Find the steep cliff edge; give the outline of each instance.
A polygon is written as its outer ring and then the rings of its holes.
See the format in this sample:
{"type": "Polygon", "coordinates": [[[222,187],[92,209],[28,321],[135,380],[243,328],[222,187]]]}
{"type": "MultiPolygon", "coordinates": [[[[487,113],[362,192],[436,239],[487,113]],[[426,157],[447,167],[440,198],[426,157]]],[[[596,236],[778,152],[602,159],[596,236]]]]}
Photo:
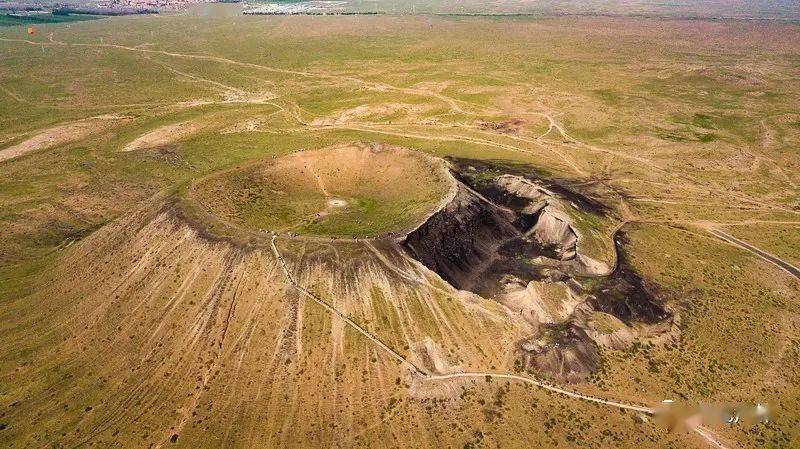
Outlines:
{"type": "Polygon", "coordinates": [[[652,335],[656,328],[662,333],[672,329],[672,312],[666,307],[658,289],[646,282],[622,260],[617,270],[609,276],[603,277],[609,270],[605,264],[581,253],[581,244],[587,233],[594,237],[603,233],[581,226],[582,233],[575,224],[576,217],[592,216],[596,223],[603,219],[595,201],[575,195],[576,201],[555,192],[544,184],[515,173],[499,173],[490,169],[456,166],[453,173],[457,183],[457,191],[453,199],[400,242],[412,256],[458,289],[467,290],[495,300],[523,322],[528,336],[517,342],[515,354],[522,369],[559,381],[576,382],[584,380],[601,365],[598,345],[621,349],[639,337],[652,335]],[[593,283],[580,283],[582,276],[600,277],[593,283]]]}
{"type": "Polygon", "coordinates": [[[606,266],[579,254],[577,246],[580,236],[574,228],[562,202],[551,192],[519,176],[502,175],[481,186],[469,186],[459,173],[453,173],[457,180],[457,191],[452,200],[416,229],[409,233],[401,243],[421,262],[455,287],[493,296],[502,289],[504,276],[510,274],[526,281],[548,277],[559,280],[567,275],[580,275],[593,274],[606,266]]]}
{"type": "Polygon", "coordinates": [[[511,224],[515,217],[510,211],[496,206],[480,196],[463,184],[459,182],[457,192],[451,201],[406,237],[403,245],[410,250],[413,256],[452,285],[460,289],[471,289],[480,280],[477,276],[496,258],[497,251],[506,241],[521,237],[521,233],[511,224]]]}

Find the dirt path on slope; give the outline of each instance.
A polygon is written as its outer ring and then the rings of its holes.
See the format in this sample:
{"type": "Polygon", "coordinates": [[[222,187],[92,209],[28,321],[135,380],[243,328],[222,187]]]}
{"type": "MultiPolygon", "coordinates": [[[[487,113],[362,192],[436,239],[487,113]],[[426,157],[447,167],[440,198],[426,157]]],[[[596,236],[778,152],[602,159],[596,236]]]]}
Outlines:
{"type": "Polygon", "coordinates": [[[483,378],[487,377],[508,379],[526,383],[572,398],[585,400],[622,409],[645,413],[651,415],[655,413],[654,409],[649,407],[632,404],[628,404],[610,400],[595,397],[567,390],[533,379],[529,377],[512,374],[490,372],[461,372],[438,375],[430,375],[425,379],[435,381],[462,378],[483,378]]]}
{"type": "Polygon", "coordinates": [[[0,90],[12,98],[16,101],[20,103],[27,103],[29,102],[14,92],[1,85],[0,86],[0,90]]]}
{"type": "Polygon", "coordinates": [[[307,161],[306,166],[311,173],[313,177],[314,177],[320,191],[324,196],[328,200],[331,196],[327,190],[325,186],[323,181],[316,171],[311,163],[307,161]]]}
{"type": "MultiPolygon", "coordinates": [[[[527,377],[510,374],[483,372],[469,372],[432,376],[424,372],[386,345],[379,339],[364,329],[327,303],[294,282],[272,238],[272,248],[292,286],[343,320],[403,365],[411,367],[414,372],[430,380],[439,381],[458,378],[475,378],[488,375],[528,383],[572,398],[583,399],[610,406],[648,413],[652,413],[652,409],[636,405],[610,401],[564,390],[527,377]]],[[[33,45],[69,45],[85,47],[100,47],[115,48],[124,50],[217,62],[306,77],[314,77],[354,82],[377,91],[391,91],[434,98],[449,105],[452,112],[464,112],[460,105],[480,106],[451,98],[436,92],[422,89],[403,88],[380,83],[371,82],[349,76],[288,70],[212,56],[184,54],[150,49],[109,44],[70,44],[53,41],[49,44],[35,41],[0,38],[0,41],[21,42],[33,45]]],[[[581,143],[569,136],[559,124],[547,114],[542,114],[551,122],[548,130],[541,138],[556,130],[569,145],[635,160],[654,169],[663,170],[650,160],[581,143]]],[[[519,152],[534,153],[515,146],[502,144],[489,140],[460,136],[446,135],[441,139],[429,136],[393,132],[385,130],[370,129],[365,125],[366,129],[350,128],[355,130],[404,136],[414,138],[461,141],[492,146],[519,152]]],[[[563,161],[581,175],[586,174],[560,151],[547,148],[561,157],[563,161]]],[[[695,430],[716,447],[724,448],[706,431],[695,430]]],[[[751,251],[758,249],[749,245],[742,247],[751,251]]],[[[198,79],[205,82],[217,83],[212,80],[198,79]]],[[[155,133],[155,131],[142,136],[138,140],[155,133]]],[[[180,72],[182,76],[194,77],[192,75],[180,72]]],[[[224,90],[230,86],[216,85],[224,90]]],[[[2,153],[7,150],[1,150],[0,161],[2,161],[2,153]]]]}
{"type": "Polygon", "coordinates": [[[275,244],[276,236],[273,235],[271,242],[271,247],[274,254],[278,260],[283,271],[290,284],[297,290],[304,295],[308,297],[334,315],[341,319],[352,328],[364,336],[383,351],[402,365],[410,369],[413,373],[423,376],[428,376],[428,373],[417,366],[402,356],[383,342],[377,337],[356,323],[341,312],[325,301],[321,299],[297,283],[291,274],[275,244]]]}
{"type": "MultiPolygon", "coordinates": [[[[656,412],[654,408],[604,399],[568,390],[529,377],[514,374],[491,372],[459,372],[437,375],[431,374],[420,368],[389,347],[376,336],[347,317],[331,305],[297,284],[287,267],[285,262],[275,244],[276,236],[272,237],[271,244],[272,250],[279,262],[289,283],[297,290],[345,322],[402,365],[410,368],[413,374],[420,377],[424,381],[444,381],[456,379],[470,379],[492,377],[506,379],[526,383],[566,397],[583,400],[613,407],[652,415],[656,412]]],[[[701,426],[692,429],[711,445],[719,449],[728,449],[719,440],[712,430],[701,426]]],[[[414,280],[412,275],[406,278],[414,280]]]]}

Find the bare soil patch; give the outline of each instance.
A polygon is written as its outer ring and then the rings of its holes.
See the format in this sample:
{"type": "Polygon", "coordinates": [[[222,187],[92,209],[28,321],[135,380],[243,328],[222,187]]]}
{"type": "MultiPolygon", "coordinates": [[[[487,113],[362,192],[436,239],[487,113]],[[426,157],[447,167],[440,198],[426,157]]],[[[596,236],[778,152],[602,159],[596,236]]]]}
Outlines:
{"type": "Polygon", "coordinates": [[[326,117],[318,118],[311,122],[311,126],[333,126],[362,121],[382,121],[394,119],[401,119],[405,117],[411,117],[420,118],[424,113],[433,109],[433,106],[426,104],[394,103],[383,103],[379,104],[370,104],[358,106],[350,109],[344,110],[326,117]]]}
{"type": "Polygon", "coordinates": [[[196,122],[186,121],[163,126],[140,136],[129,143],[124,147],[122,151],[126,152],[155,147],[175,142],[194,134],[201,129],[201,125],[196,122]]]}
{"type": "Polygon", "coordinates": [[[0,150],[0,162],[16,158],[32,152],[53,147],[82,139],[93,133],[105,128],[112,122],[125,119],[123,116],[111,115],[104,115],[55,126],[43,131],[28,139],[4,149],[0,150]]]}

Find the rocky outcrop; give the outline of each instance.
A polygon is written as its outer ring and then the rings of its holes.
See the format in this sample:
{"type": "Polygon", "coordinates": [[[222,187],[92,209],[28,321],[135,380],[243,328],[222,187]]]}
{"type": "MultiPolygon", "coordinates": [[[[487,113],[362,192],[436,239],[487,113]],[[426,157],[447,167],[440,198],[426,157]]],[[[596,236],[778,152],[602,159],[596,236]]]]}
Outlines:
{"type": "Polygon", "coordinates": [[[568,219],[564,215],[557,212],[548,206],[542,210],[536,223],[532,229],[530,234],[540,242],[543,246],[553,248],[554,252],[559,260],[570,260],[575,258],[577,254],[576,245],[578,238],[577,234],[569,224],[568,219]]]}
{"type": "Polygon", "coordinates": [[[421,262],[455,287],[484,293],[497,291],[502,285],[500,278],[507,273],[526,280],[537,279],[543,276],[542,269],[573,274],[593,273],[598,263],[579,254],[576,247],[580,237],[571,224],[571,220],[560,201],[552,192],[520,176],[502,175],[490,181],[477,192],[459,179],[458,190],[451,201],[400,242],[421,262]]]}
{"type": "MultiPolygon", "coordinates": [[[[401,242],[414,257],[457,288],[474,292],[498,301],[530,337],[517,342],[515,353],[525,370],[562,382],[576,382],[584,380],[600,366],[599,346],[623,349],[656,327],[669,329],[672,316],[656,290],[621,260],[617,270],[605,277],[609,269],[602,263],[579,253],[581,235],[576,229],[572,208],[578,208],[575,202],[566,200],[541,184],[516,174],[500,174],[489,178],[490,168],[480,172],[470,165],[467,172],[454,173],[459,188],[453,199],[401,242]],[[579,280],[586,276],[601,277],[601,281],[583,286],[579,280]]],[[[591,204],[591,200],[584,199],[577,204],[591,204]]],[[[588,209],[577,213],[592,213],[588,209]]]]}
{"type": "Polygon", "coordinates": [[[500,208],[481,197],[463,184],[459,184],[458,189],[453,199],[424,223],[408,235],[403,243],[416,259],[435,272],[452,285],[460,289],[468,289],[475,284],[476,276],[495,258],[497,248],[507,241],[520,236],[519,231],[511,224],[515,217],[508,211],[500,208]]]}
{"type": "Polygon", "coordinates": [[[509,175],[502,175],[489,182],[485,188],[485,195],[494,202],[516,210],[518,214],[533,217],[549,203],[553,196],[552,193],[519,176],[509,175]]]}
{"type": "Polygon", "coordinates": [[[521,341],[518,345],[517,353],[521,360],[524,369],[535,373],[539,376],[563,382],[577,382],[585,380],[588,376],[599,368],[601,360],[597,348],[582,328],[571,323],[545,326],[540,335],[521,341]]]}
{"type": "Polygon", "coordinates": [[[630,346],[636,338],[636,332],[614,316],[601,312],[594,312],[590,317],[586,319],[585,324],[587,335],[597,344],[609,348],[620,350],[624,349],[630,346]]]}
{"type": "Polygon", "coordinates": [[[578,305],[585,300],[573,292],[569,285],[563,282],[541,281],[532,281],[526,282],[514,276],[509,276],[504,280],[502,293],[497,298],[502,304],[533,326],[537,326],[541,324],[552,324],[565,321],[572,315],[578,305]]]}
{"type": "Polygon", "coordinates": [[[501,175],[490,182],[486,188],[487,192],[487,197],[514,210],[518,216],[516,224],[531,237],[537,240],[543,247],[554,251],[556,258],[563,261],[570,260],[576,257],[577,253],[576,246],[578,239],[578,234],[570,224],[570,217],[563,212],[560,200],[549,190],[521,176],[511,175],[501,175]]]}
{"type": "Polygon", "coordinates": [[[593,309],[614,316],[626,324],[630,325],[636,323],[652,325],[663,322],[672,318],[672,314],[664,305],[660,297],[664,295],[656,286],[649,283],[637,273],[629,267],[623,258],[616,272],[601,281],[597,289],[588,296],[587,301],[593,309]]]}

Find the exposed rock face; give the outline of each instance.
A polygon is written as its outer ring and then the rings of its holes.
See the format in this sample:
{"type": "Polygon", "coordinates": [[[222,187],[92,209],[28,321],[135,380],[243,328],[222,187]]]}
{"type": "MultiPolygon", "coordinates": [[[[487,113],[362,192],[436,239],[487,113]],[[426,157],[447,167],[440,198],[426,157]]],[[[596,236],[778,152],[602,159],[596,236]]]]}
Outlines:
{"type": "Polygon", "coordinates": [[[626,348],[632,344],[636,337],[635,332],[621,321],[612,315],[601,312],[595,312],[586,321],[587,333],[594,342],[601,346],[620,350],[626,348]]]}
{"type": "Polygon", "coordinates": [[[509,276],[503,286],[503,293],[497,297],[500,302],[533,326],[562,322],[572,315],[579,303],[585,301],[580,296],[573,293],[571,288],[565,282],[533,281],[526,282],[514,276],[509,276]]]}
{"type": "MultiPolygon", "coordinates": [[[[629,265],[625,252],[619,249],[618,254],[619,260],[617,268],[610,276],[603,277],[587,298],[587,302],[593,310],[613,316],[628,326],[645,325],[651,328],[650,331],[657,329],[664,331],[669,329],[674,317],[672,311],[665,305],[665,300],[669,295],[660,288],[643,277],[629,265]]],[[[623,244],[627,243],[627,234],[621,231],[617,237],[619,243],[623,244]]]]}
{"type": "Polygon", "coordinates": [[[576,247],[578,235],[571,225],[569,217],[560,210],[560,202],[552,192],[520,176],[512,175],[501,175],[493,180],[486,188],[488,197],[515,210],[518,216],[516,223],[519,228],[527,231],[529,236],[533,237],[545,248],[552,249],[555,253],[556,258],[563,261],[575,258],[577,254],[576,247]]]}
{"type": "Polygon", "coordinates": [[[528,370],[534,371],[541,375],[568,382],[578,382],[584,380],[600,366],[600,357],[596,347],[583,329],[576,325],[570,323],[562,326],[549,326],[540,336],[521,341],[519,345],[519,353],[523,362],[523,366],[528,370]]]}
{"type": "MultiPolygon", "coordinates": [[[[575,202],[568,202],[542,185],[517,174],[500,174],[486,181],[487,170],[480,172],[469,165],[469,173],[454,173],[460,185],[453,200],[407,237],[402,244],[421,262],[455,287],[493,298],[528,329],[530,337],[517,342],[515,353],[525,369],[541,376],[564,382],[581,382],[599,367],[600,361],[597,345],[619,349],[627,347],[639,336],[648,335],[657,327],[669,330],[672,316],[652,287],[621,260],[618,270],[587,291],[573,276],[596,276],[607,271],[606,265],[579,253],[581,235],[573,224],[569,209],[578,207],[575,202]]],[[[589,199],[581,199],[578,204],[595,204],[589,199]]]]}
{"type": "Polygon", "coordinates": [[[560,203],[550,192],[521,177],[505,175],[493,180],[479,193],[459,181],[458,191],[452,201],[406,237],[403,243],[418,260],[457,288],[493,294],[502,288],[502,276],[512,274],[527,281],[545,276],[541,269],[519,258],[532,259],[543,257],[553,261],[550,271],[557,270],[559,262],[565,262],[564,268],[585,267],[577,256],[578,235],[570,224],[569,216],[560,210],[560,203]]]}
{"type": "Polygon", "coordinates": [[[404,244],[417,259],[455,287],[466,290],[475,284],[475,278],[495,256],[498,247],[508,240],[521,236],[519,232],[511,223],[514,218],[513,214],[492,204],[461,184],[453,200],[421,226],[407,236],[404,244]]]}
{"type": "Polygon", "coordinates": [[[561,260],[569,260],[575,258],[577,254],[576,249],[577,235],[568,223],[567,219],[555,212],[550,207],[546,207],[540,214],[535,226],[532,229],[532,234],[539,242],[548,247],[553,247],[557,256],[561,260]]]}
{"type": "Polygon", "coordinates": [[[666,319],[671,315],[661,305],[650,301],[643,301],[639,298],[625,296],[616,298],[612,296],[604,295],[593,296],[590,302],[594,309],[604,312],[617,317],[627,324],[634,322],[639,322],[647,324],[654,324],[666,319]]]}
{"type": "Polygon", "coordinates": [[[486,187],[485,192],[486,196],[496,203],[518,210],[519,214],[531,217],[533,217],[546,206],[553,195],[548,191],[518,176],[510,175],[502,175],[492,180],[486,187]]]}

